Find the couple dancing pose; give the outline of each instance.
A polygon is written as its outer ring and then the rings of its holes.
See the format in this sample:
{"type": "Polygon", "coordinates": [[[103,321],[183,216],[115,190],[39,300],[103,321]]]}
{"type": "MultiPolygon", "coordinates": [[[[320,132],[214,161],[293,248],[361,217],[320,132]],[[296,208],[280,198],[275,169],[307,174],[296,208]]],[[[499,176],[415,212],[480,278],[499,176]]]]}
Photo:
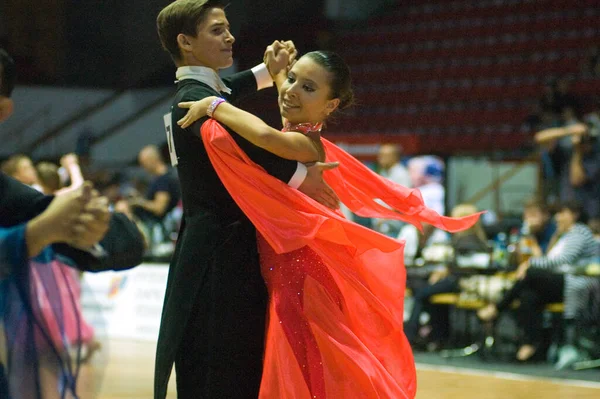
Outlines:
{"type": "Polygon", "coordinates": [[[337,209],[339,200],[360,216],[394,218],[421,226],[422,221],[451,232],[473,226],[479,215],[458,219],[443,217],[425,206],[418,190],[411,190],[382,178],[320,135],[327,117],[352,103],[350,69],[336,53],[319,51],[308,53],[295,62],[296,52],[293,43],[276,41],[265,53],[265,64],[221,80],[216,71],[231,66],[233,40],[222,3],[209,0],[177,0],[162,10],[157,19],[159,38],[177,66],[177,89],[170,115],[164,116],[172,162],[177,165],[185,214],[169,274],[157,350],[155,377],[155,399],[165,399],[170,372],[175,363],[178,398],[413,398],[417,389],[413,355],[402,330],[405,271],[403,264],[403,243],[348,221],[337,209]],[[276,81],[284,130],[272,129],[260,119],[234,106],[241,99],[276,81]]]}

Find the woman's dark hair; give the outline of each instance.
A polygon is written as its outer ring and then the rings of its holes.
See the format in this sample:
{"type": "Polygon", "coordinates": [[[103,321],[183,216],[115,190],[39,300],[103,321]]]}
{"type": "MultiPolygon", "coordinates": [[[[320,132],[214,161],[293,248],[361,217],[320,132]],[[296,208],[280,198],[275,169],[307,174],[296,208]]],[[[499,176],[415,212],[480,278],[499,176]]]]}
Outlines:
{"type": "Polygon", "coordinates": [[[15,64],[13,60],[10,56],[5,50],[0,48],[0,96],[10,97],[14,88],[16,79],[16,68],[15,64]]]}
{"type": "Polygon", "coordinates": [[[352,88],[352,84],[350,72],[350,68],[338,54],[330,51],[314,51],[306,54],[305,55],[325,69],[331,76],[330,84],[331,88],[331,99],[340,98],[340,103],[337,110],[343,110],[354,104],[354,94],[352,88]]]}
{"type": "Polygon", "coordinates": [[[564,201],[559,204],[558,209],[559,212],[566,209],[575,214],[578,215],[576,221],[582,223],[587,223],[587,215],[581,203],[577,201],[564,201]]]}

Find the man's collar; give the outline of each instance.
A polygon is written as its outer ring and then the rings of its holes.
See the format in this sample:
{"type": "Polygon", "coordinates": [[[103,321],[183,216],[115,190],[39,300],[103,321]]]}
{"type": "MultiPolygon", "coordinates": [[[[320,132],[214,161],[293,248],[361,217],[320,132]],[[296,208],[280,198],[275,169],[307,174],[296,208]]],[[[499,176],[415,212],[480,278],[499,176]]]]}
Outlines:
{"type": "Polygon", "coordinates": [[[201,66],[184,66],[177,69],[176,74],[177,81],[188,79],[193,79],[206,84],[218,92],[223,92],[231,95],[231,89],[227,87],[216,72],[212,69],[201,66]]]}

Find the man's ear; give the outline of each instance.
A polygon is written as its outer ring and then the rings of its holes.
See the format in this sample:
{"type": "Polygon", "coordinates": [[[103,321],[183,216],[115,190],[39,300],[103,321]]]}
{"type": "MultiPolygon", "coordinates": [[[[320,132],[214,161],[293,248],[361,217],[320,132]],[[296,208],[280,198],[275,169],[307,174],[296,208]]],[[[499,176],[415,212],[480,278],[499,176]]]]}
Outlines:
{"type": "Polygon", "coordinates": [[[181,50],[191,51],[192,44],[191,43],[188,36],[184,34],[180,33],[177,37],[177,41],[179,46],[181,50]]]}
{"type": "Polygon", "coordinates": [[[0,122],[1,122],[7,119],[12,115],[14,109],[14,105],[13,100],[7,97],[0,97],[0,122]]]}

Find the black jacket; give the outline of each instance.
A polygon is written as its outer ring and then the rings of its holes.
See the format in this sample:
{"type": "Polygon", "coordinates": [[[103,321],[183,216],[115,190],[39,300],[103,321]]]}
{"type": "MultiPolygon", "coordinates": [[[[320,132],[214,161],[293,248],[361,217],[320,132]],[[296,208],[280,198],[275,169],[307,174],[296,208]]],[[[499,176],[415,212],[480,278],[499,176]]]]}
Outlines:
{"type": "MultiPolygon", "coordinates": [[[[209,159],[200,135],[201,126],[208,118],[203,118],[187,129],[182,129],[175,123],[188,111],[177,107],[178,102],[199,100],[209,96],[220,96],[235,104],[243,97],[257,92],[256,79],[251,71],[245,71],[223,80],[232,90],[232,95],[225,95],[196,80],[188,79],[179,82],[172,108],[173,141],[178,158],[178,168],[184,212],[184,217],[178,241],[170,267],[157,349],[155,376],[155,399],[164,399],[171,370],[175,361],[177,369],[178,393],[184,397],[249,397],[260,381],[262,352],[264,336],[267,294],[260,272],[254,227],[233,200],[221,182],[209,159]],[[200,375],[220,368],[219,375],[200,375]],[[233,373],[231,378],[223,373],[233,373]],[[247,381],[250,388],[243,387],[247,381]]],[[[233,138],[253,161],[260,165],[271,175],[285,182],[289,181],[297,169],[297,162],[283,159],[253,145],[235,133],[230,131],[233,138]]]]}
{"type": "MultiPolygon", "coordinates": [[[[110,270],[122,270],[131,268],[141,263],[144,250],[144,242],[141,234],[134,223],[129,220],[125,215],[118,213],[112,213],[109,228],[107,233],[100,243],[106,252],[106,256],[98,257],[89,252],[76,249],[64,244],[53,244],[55,251],[72,259],[80,270],[96,272],[110,270]]],[[[42,213],[52,201],[53,197],[44,195],[0,172],[0,227],[10,227],[27,222],[42,213]]]]}

